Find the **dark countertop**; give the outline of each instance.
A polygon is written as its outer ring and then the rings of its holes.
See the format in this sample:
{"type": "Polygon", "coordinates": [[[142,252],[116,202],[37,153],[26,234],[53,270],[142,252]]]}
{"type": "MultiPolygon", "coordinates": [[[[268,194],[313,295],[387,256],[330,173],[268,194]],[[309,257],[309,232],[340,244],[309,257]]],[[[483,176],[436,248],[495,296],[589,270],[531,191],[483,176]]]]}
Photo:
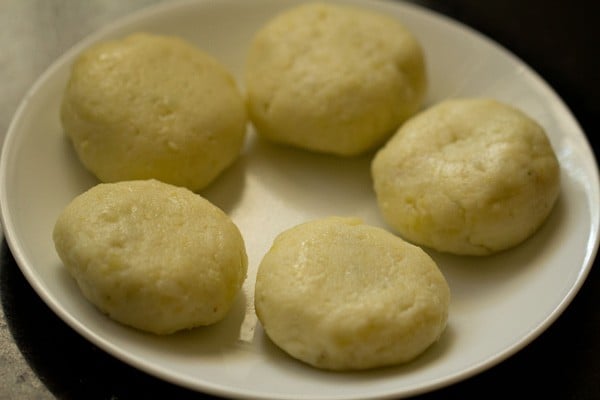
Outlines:
{"type": "MultiPolygon", "coordinates": [[[[115,359],[85,340],[53,314],[28,285],[3,240],[0,252],[0,399],[156,399],[160,398],[201,399],[213,397],[189,391],[154,378],[115,359]]],[[[565,101],[590,139],[597,133],[600,101],[599,3],[586,1],[454,0],[414,1],[445,14],[468,25],[493,39],[514,53],[540,74],[565,101]]],[[[425,399],[504,398],[600,399],[600,273],[597,260],[585,283],[571,304],[552,326],[518,353],[496,366],[469,379],[419,397],[425,399]]],[[[4,0],[0,5],[0,24],[2,28],[0,64],[3,92],[0,101],[0,132],[4,135],[11,117],[25,92],[41,72],[58,56],[81,38],[119,16],[158,1],[140,0],[124,2],[116,0],[95,0],[71,3],[67,0],[4,0]]],[[[594,150],[598,158],[599,150],[597,146],[594,150]]]]}

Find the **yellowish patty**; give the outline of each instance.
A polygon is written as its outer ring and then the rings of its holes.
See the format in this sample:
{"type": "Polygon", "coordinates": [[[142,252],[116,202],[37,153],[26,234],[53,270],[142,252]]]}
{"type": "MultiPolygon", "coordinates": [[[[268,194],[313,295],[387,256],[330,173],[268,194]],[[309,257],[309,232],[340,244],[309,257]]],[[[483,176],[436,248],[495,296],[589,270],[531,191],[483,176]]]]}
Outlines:
{"type": "Polygon", "coordinates": [[[215,323],[226,316],[246,276],[247,258],[243,239],[238,229],[226,214],[206,200],[188,190],[153,180],[100,184],[76,197],[59,216],[52,234],[57,253],[87,299],[110,317],[126,325],[157,334],[167,334],[183,329],[215,323]]]}
{"type": "Polygon", "coordinates": [[[238,90],[232,76],[217,60],[184,40],[174,37],[138,33],[118,40],[99,43],[85,50],[75,61],[64,95],[61,112],[62,124],[84,166],[104,182],[152,178],[198,191],[204,188],[238,157],[245,135],[247,119],[244,100],[238,90]]]}
{"type": "Polygon", "coordinates": [[[269,21],[255,36],[248,53],[245,78],[251,119],[259,134],[274,141],[314,151],[343,155],[352,155],[364,152],[382,143],[408,117],[417,111],[421,104],[426,90],[426,75],[423,51],[414,36],[395,19],[360,8],[320,3],[309,3],[288,10],[269,21]]]}
{"type": "Polygon", "coordinates": [[[401,235],[412,242],[446,252],[471,255],[491,254],[517,245],[533,234],[546,219],[554,205],[560,191],[560,172],[557,158],[543,128],[524,113],[512,107],[494,100],[477,98],[447,100],[423,112],[406,122],[373,159],[372,174],[379,207],[385,219],[401,235]]]}
{"type": "Polygon", "coordinates": [[[382,229],[365,225],[356,219],[331,217],[302,224],[281,233],[263,259],[258,270],[255,291],[255,305],[257,314],[267,335],[278,346],[292,356],[315,367],[334,370],[358,370],[407,362],[420,354],[440,337],[446,326],[450,297],[449,287],[434,261],[423,251],[382,229]]]}

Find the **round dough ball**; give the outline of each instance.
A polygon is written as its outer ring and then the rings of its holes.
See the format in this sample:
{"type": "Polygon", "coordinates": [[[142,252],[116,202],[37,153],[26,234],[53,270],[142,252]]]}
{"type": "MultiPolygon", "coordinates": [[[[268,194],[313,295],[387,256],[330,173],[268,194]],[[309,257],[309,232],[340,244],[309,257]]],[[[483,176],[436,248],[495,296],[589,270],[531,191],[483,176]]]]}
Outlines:
{"type": "Polygon", "coordinates": [[[232,77],[224,66],[207,54],[179,38],[138,33],[119,40],[100,43],[85,50],[74,63],[64,96],[61,111],[62,124],[84,166],[104,182],[153,178],[197,191],[205,187],[238,157],[243,144],[247,123],[245,103],[232,77]]]}
{"type": "Polygon", "coordinates": [[[358,219],[331,217],[302,224],[281,233],[263,259],[258,270],[255,291],[255,309],[266,333],[275,344],[293,357],[319,368],[335,370],[358,370],[407,362],[420,354],[440,337],[446,326],[450,297],[449,287],[434,261],[421,249],[382,229],[362,224],[358,219]]]}
{"type": "Polygon", "coordinates": [[[519,110],[494,100],[477,98],[447,100],[423,112],[407,121],[378,153],[372,163],[372,177],[379,207],[386,221],[405,239],[444,252],[466,255],[487,255],[517,245],[533,234],[548,216],[558,196],[560,188],[560,174],[558,161],[543,128],[519,110]]]}
{"type": "Polygon", "coordinates": [[[309,3],[289,10],[269,21],[256,35],[251,44],[246,63],[246,82],[250,117],[259,134],[274,141],[314,151],[348,156],[362,153],[383,143],[404,120],[419,109],[426,90],[426,76],[424,54],[416,38],[396,20],[367,10],[345,6],[315,3],[309,3]]]}
{"type": "Polygon", "coordinates": [[[57,253],[87,299],[114,320],[141,330],[159,334],[167,334],[183,329],[212,324],[225,317],[245,279],[247,270],[247,257],[243,240],[238,229],[226,214],[208,201],[186,189],[153,180],[100,184],[75,198],[59,216],[52,234],[57,253]]]}

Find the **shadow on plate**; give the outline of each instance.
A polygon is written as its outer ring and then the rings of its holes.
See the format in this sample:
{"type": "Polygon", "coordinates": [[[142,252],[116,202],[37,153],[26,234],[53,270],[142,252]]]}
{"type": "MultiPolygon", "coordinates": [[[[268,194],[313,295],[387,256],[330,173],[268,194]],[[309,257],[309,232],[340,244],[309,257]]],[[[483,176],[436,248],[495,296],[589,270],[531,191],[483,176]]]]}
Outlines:
{"type": "Polygon", "coordinates": [[[313,367],[290,356],[272,342],[261,327],[256,329],[255,340],[256,345],[263,354],[270,364],[281,366],[282,369],[291,371],[298,370],[303,374],[321,375],[326,374],[328,380],[335,380],[342,384],[345,382],[351,382],[354,384],[373,380],[388,379],[391,377],[417,373],[420,370],[429,367],[438,360],[444,357],[450,350],[455,340],[456,333],[450,323],[449,323],[439,340],[428,348],[416,358],[408,362],[399,365],[354,371],[329,371],[313,367]]]}
{"type": "Polygon", "coordinates": [[[64,304],[71,304],[69,313],[76,316],[80,315],[82,323],[109,342],[113,338],[118,338],[120,343],[134,342],[136,346],[140,346],[154,351],[192,358],[197,357],[204,357],[222,354],[225,350],[230,351],[239,340],[242,323],[245,317],[247,300],[243,291],[239,292],[230,309],[224,319],[212,325],[206,326],[201,326],[167,335],[155,335],[132,328],[113,320],[108,316],[104,314],[85,298],[77,286],[76,282],[62,265],[56,265],[56,272],[62,282],[63,294],[72,298],[64,304]]]}
{"type": "Polygon", "coordinates": [[[375,200],[370,173],[370,163],[374,153],[353,157],[342,157],[312,152],[272,143],[255,135],[248,148],[248,169],[260,183],[270,189],[290,207],[301,211],[323,215],[350,215],[361,214],[365,208],[373,208],[375,200]]]}
{"type": "Polygon", "coordinates": [[[240,200],[245,186],[246,173],[248,162],[248,155],[243,152],[233,164],[226,169],[207,187],[198,193],[228,214],[235,208],[235,207],[240,200]]]}
{"type": "Polygon", "coordinates": [[[564,203],[559,196],[557,203],[546,221],[534,234],[520,244],[510,249],[488,256],[460,256],[440,253],[429,249],[425,249],[436,262],[448,280],[453,294],[453,301],[465,299],[473,300],[482,299],[490,295],[490,291],[500,290],[504,287],[522,279],[527,274],[531,274],[542,268],[546,268],[549,261],[554,257],[553,252],[562,247],[561,238],[558,233],[565,223],[567,216],[567,211],[564,203]]]}

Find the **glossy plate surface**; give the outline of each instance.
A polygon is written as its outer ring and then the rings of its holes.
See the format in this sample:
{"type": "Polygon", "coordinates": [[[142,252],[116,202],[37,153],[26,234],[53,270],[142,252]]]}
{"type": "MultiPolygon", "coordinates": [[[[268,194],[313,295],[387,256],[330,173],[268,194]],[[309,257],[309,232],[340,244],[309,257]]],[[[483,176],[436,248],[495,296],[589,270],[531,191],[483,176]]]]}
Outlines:
{"type": "Polygon", "coordinates": [[[288,358],[267,340],[252,310],[254,275],[259,261],[279,232],[305,220],[331,215],[354,215],[373,225],[385,226],[377,210],[369,173],[370,157],[341,159],[277,147],[256,139],[252,131],[241,159],[202,194],[229,213],[245,237],[249,258],[249,275],[243,291],[228,318],[217,325],[161,338],[143,334],[110,321],[84,300],[73,280],[67,275],[54,250],[50,235],[56,218],[70,200],[97,182],[80,165],[61,129],[57,111],[73,58],[90,43],[139,31],[180,35],[217,57],[240,79],[246,50],[253,33],[275,13],[298,2],[273,0],[215,0],[163,4],[128,17],[84,40],[52,65],[28,93],[11,124],[3,149],[0,171],[2,217],[5,235],[20,268],[42,299],[76,331],[109,353],[141,370],[182,386],[224,396],[275,399],[360,399],[407,396],[428,391],[466,378],[500,362],[533,340],[557,318],[579,290],[591,267],[598,245],[599,207],[598,168],[582,131],[559,97],[534,72],[508,52],[472,30],[422,8],[398,2],[346,1],[395,16],[414,32],[425,48],[430,78],[428,105],[452,96],[488,96],[513,104],[537,120],[546,130],[561,162],[562,186],[561,197],[546,224],[531,239],[512,250],[491,257],[477,258],[456,257],[429,252],[447,277],[453,294],[448,328],[440,341],[414,362],[400,367],[357,373],[331,373],[314,369],[288,358]]]}

